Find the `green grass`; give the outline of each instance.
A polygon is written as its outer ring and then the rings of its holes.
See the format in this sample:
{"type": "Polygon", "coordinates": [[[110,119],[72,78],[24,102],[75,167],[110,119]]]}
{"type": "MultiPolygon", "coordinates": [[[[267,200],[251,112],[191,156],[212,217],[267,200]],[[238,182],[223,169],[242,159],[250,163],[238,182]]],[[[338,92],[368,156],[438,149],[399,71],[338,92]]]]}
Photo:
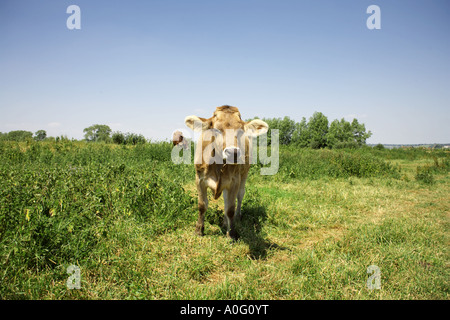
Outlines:
{"type": "Polygon", "coordinates": [[[259,176],[260,165],[252,166],[242,209],[244,217],[238,227],[240,238],[235,243],[225,237],[223,226],[223,200],[211,200],[206,219],[204,237],[194,236],[197,203],[193,165],[175,165],[170,160],[170,143],[119,146],[62,141],[60,142],[0,143],[0,298],[5,299],[449,299],[449,214],[449,154],[442,151],[431,152],[410,150],[311,150],[282,147],[279,172],[274,176],[259,176]],[[74,264],[81,268],[81,290],[66,288],[68,266],[74,264]],[[381,289],[369,290],[366,285],[369,265],[377,265],[381,271],[381,289]],[[433,180],[430,184],[418,174],[424,172],[433,180]]]}

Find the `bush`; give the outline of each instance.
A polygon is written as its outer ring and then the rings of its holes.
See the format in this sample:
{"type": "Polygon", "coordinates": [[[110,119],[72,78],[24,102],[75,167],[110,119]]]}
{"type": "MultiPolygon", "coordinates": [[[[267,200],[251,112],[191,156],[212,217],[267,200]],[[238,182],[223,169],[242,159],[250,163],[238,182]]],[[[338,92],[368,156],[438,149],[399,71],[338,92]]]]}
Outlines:
{"type": "Polygon", "coordinates": [[[112,135],[112,142],[116,144],[125,144],[125,137],[123,133],[119,132],[114,132],[112,135]]]}
{"type": "Polygon", "coordinates": [[[124,134],[120,132],[114,132],[112,136],[112,142],[116,144],[127,145],[134,145],[147,143],[146,142],[145,136],[132,133],[128,133],[124,134]]]}
{"type": "Polygon", "coordinates": [[[433,184],[434,182],[434,180],[432,172],[431,167],[427,166],[423,167],[418,166],[420,167],[417,167],[417,172],[415,177],[417,181],[427,184],[433,184]]]}
{"type": "Polygon", "coordinates": [[[134,145],[146,143],[146,140],[144,136],[136,134],[131,133],[127,133],[125,136],[125,144],[130,145],[134,145]]]}
{"type": "Polygon", "coordinates": [[[356,149],[361,147],[357,142],[353,141],[350,141],[346,142],[338,142],[332,147],[335,149],[356,149]]]}
{"type": "Polygon", "coordinates": [[[379,158],[372,155],[350,150],[334,150],[322,149],[318,150],[300,149],[292,147],[284,147],[280,149],[280,167],[279,172],[283,178],[309,178],[316,179],[322,177],[348,177],[352,176],[359,177],[389,177],[400,178],[399,170],[387,162],[379,158]]]}
{"type": "Polygon", "coordinates": [[[428,185],[434,184],[434,174],[443,173],[448,173],[449,169],[449,161],[446,159],[442,159],[440,162],[439,159],[435,156],[434,155],[433,160],[434,161],[432,165],[421,166],[417,166],[415,180],[428,185]]]}

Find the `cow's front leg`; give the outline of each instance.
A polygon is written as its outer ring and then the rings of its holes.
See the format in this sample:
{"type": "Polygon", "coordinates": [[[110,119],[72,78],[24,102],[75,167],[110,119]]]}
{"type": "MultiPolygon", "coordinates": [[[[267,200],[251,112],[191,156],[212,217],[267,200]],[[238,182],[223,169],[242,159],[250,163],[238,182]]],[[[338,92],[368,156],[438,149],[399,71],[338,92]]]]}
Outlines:
{"type": "Polygon", "coordinates": [[[237,188],[234,188],[234,190],[225,190],[223,191],[225,210],[225,217],[227,224],[227,236],[234,240],[237,240],[238,236],[235,226],[235,212],[237,192],[237,188]]]}
{"type": "Polygon", "coordinates": [[[237,195],[237,209],[235,215],[235,219],[240,220],[241,220],[242,216],[241,211],[241,207],[243,199],[245,192],[245,181],[241,182],[237,195]]]}
{"type": "Polygon", "coordinates": [[[199,213],[198,220],[196,224],[196,228],[195,233],[200,236],[204,236],[204,222],[205,214],[207,210],[208,206],[207,189],[206,184],[201,181],[197,181],[198,201],[198,205],[199,213]]]}

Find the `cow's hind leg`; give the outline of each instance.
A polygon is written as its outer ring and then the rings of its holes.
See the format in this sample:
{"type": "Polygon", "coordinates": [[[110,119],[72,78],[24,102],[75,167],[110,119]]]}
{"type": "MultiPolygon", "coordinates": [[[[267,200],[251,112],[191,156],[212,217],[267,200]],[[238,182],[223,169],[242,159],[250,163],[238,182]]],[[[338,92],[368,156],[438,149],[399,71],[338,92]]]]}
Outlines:
{"type": "Polygon", "coordinates": [[[227,236],[234,240],[238,239],[238,235],[235,226],[235,212],[236,202],[237,190],[233,191],[228,190],[224,190],[223,192],[225,208],[225,217],[227,224],[227,236]]]}
{"type": "Polygon", "coordinates": [[[197,183],[198,197],[198,205],[199,213],[198,220],[196,224],[196,228],[195,233],[200,236],[204,236],[204,222],[205,214],[207,210],[208,206],[207,189],[206,185],[200,181],[197,183]]]}

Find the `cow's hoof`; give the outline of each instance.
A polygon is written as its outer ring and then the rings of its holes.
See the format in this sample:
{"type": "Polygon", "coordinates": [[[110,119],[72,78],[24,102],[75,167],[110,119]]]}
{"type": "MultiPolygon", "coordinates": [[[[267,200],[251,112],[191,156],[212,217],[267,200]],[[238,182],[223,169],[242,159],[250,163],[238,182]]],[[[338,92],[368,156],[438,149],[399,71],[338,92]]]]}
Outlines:
{"type": "Polygon", "coordinates": [[[227,237],[235,241],[238,240],[239,237],[237,232],[235,230],[231,230],[227,232],[227,237]]]}
{"type": "Polygon", "coordinates": [[[196,228],[195,233],[196,235],[201,237],[204,236],[204,228],[196,228]]]}

